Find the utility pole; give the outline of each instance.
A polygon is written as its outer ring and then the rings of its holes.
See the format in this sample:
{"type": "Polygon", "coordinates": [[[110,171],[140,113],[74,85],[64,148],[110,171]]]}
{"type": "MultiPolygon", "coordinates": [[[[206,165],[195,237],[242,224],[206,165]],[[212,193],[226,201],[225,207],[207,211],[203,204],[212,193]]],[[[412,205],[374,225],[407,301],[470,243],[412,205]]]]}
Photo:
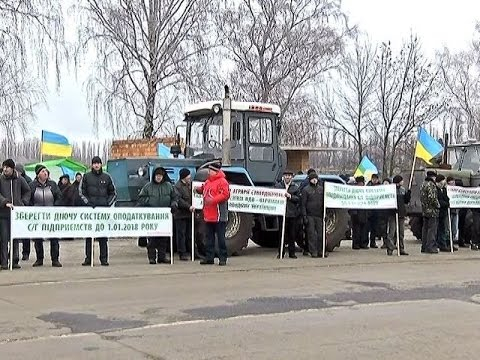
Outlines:
{"type": "Polygon", "coordinates": [[[225,96],[223,100],[223,133],[222,156],[222,166],[231,166],[231,153],[230,155],[231,147],[231,101],[229,89],[228,85],[225,85],[225,96]]]}

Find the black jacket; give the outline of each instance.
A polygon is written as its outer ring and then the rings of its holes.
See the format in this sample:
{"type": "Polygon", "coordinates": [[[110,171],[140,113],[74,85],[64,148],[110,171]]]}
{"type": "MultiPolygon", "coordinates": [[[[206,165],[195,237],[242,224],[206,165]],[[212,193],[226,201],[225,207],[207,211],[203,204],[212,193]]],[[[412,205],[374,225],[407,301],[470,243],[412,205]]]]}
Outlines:
{"type": "MultiPolygon", "coordinates": [[[[288,218],[294,218],[299,215],[300,197],[300,192],[299,187],[296,183],[291,182],[287,190],[287,192],[291,195],[291,199],[287,199],[286,214],[285,216],[288,218]]],[[[282,181],[275,185],[275,188],[282,189],[286,189],[286,184],[282,181]]]]}
{"type": "Polygon", "coordinates": [[[31,193],[30,188],[25,179],[21,176],[15,171],[11,177],[6,177],[4,173],[0,175],[0,218],[6,219],[10,218],[10,209],[6,207],[6,203],[13,203],[14,206],[28,206],[30,202],[30,197],[31,193]]]}
{"type": "Polygon", "coordinates": [[[396,191],[397,189],[397,210],[399,218],[405,218],[406,216],[406,206],[404,205],[409,204],[409,203],[411,199],[411,190],[406,191],[403,187],[397,186],[396,191]]]}
{"type": "Polygon", "coordinates": [[[85,174],[79,187],[79,193],[85,205],[92,206],[108,207],[112,205],[116,199],[117,196],[115,187],[109,174],[105,173],[101,170],[97,172],[93,171],[93,170],[85,174]]]}
{"type": "Polygon", "coordinates": [[[449,198],[447,194],[447,190],[446,187],[442,187],[444,188],[437,188],[438,198],[438,199],[440,206],[440,216],[442,216],[446,215],[450,206],[449,202],[449,198]]]}
{"type": "Polygon", "coordinates": [[[301,199],[301,212],[302,216],[306,216],[323,217],[324,203],[324,187],[322,183],[318,181],[317,185],[310,184],[303,188],[301,199]]]}
{"type": "Polygon", "coordinates": [[[191,217],[190,207],[192,206],[192,187],[191,183],[189,184],[184,183],[181,179],[175,184],[174,188],[176,195],[178,208],[174,214],[174,218],[179,219],[183,219],[191,217]]]}
{"type": "Polygon", "coordinates": [[[30,183],[31,196],[30,205],[33,206],[47,206],[62,205],[63,196],[57,184],[53,181],[49,180],[43,185],[36,179],[30,183]]]}

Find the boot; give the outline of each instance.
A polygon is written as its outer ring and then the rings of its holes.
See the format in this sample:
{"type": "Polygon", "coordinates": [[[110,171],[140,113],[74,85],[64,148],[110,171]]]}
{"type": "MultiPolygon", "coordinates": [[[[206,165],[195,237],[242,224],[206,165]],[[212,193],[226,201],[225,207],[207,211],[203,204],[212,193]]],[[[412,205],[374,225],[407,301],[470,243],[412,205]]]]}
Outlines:
{"type": "Polygon", "coordinates": [[[91,259],[86,258],[82,264],[80,265],[85,266],[90,266],[91,264],[91,259]]]}
{"type": "Polygon", "coordinates": [[[57,260],[52,260],[52,267],[56,267],[58,268],[62,267],[62,264],[57,260]]]}
{"type": "Polygon", "coordinates": [[[214,260],[201,260],[200,263],[200,265],[212,265],[214,264],[214,260]]]}
{"type": "Polygon", "coordinates": [[[471,250],[476,251],[478,251],[478,246],[475,244],[471,244],[471,250]]]}
{"type": "Polygon", "coordinates": [[[43,259],[37,259],[32,266],[35,267],[39,267],[43,266],[43,259]]]}

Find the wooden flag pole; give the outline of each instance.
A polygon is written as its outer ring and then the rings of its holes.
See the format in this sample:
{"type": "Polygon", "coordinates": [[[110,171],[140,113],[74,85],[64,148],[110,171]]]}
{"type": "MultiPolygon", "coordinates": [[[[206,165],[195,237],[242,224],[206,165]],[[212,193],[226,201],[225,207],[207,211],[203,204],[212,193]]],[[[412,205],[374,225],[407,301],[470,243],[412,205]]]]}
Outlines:
{"type": "Polygon", "coordinates": [[[415,167],[416,163],[416,159],[417,159],[416,155],[414,155],[413,165],[412,166],[410,178],[409,183],[408,189],[411,189],[412,184],[413,180],[415,167]]]}

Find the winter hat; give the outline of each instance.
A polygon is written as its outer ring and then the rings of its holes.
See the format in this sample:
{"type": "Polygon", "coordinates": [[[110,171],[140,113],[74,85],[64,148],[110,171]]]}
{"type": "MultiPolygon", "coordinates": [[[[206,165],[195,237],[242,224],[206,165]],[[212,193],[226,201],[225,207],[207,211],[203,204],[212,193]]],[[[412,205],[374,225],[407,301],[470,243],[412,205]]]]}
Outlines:
{"type": "Polygon", "coordinates": [[[18,163],[15,166],[15,168],[19,173],[23,175],[24,173],[25,175],[25,170],[23,165],[18,163]]]}
{"type": "Polygon", "coordinates": [[[15,163],[12,159],[8,159],[6,160],[2,163],[2,167],[7,167],[13,169],[15,169],[15,163]]]}
{"type": "Polygon", "coordinates": [[[94,156],[92,159],[92,164],[98,163],[102,164],[102,161],[100,157],[98,156],[94,156]]]}
{"type": "Polygon", "coordinates": [[[393,182],[388,178],[384,178],[382,182],[383,183],[388,182],[390,184],[393,182]]]}
{"type": "Polygon", "coordinates": [[[455,180],[452,176],[448,176],[446,179],[447,183],[452,182],[450,181],[455,181],[455,180]]]}
{"type": "Polygon", "coordinates": [[[154,170],[154,174],[152,175],[156,176],[154,175],[159,175],[159,174],[164,176],[166,173],[165,169],[163,167],[159,167],[154,170]]]}
{"type": "Polygon", "coordinates": [[[365,180],[364,176],[359,176],[355,178],[356,183],[364,183],[365,181],[365,180]]]}
{"type": "Polygon", "coordinates": [[[398,184],[403,180],[403,177],[400,175],[396,175],[395,177],[394,175],[393,182],[393,183],[398,184]]]}
{"type": "Polygon", "coordinates": [[[444,180],[445,180],[445,176],[441,174],[440,174],[436,176],[436,182],[439,183],[444,180]]]}
{"type": "Polygon", "coordinates": [[[41,164],[37,164],[35,167],[35,172],[37,176],[43,169],[47,169],[45,168],[47,167],[41,164]]]}
{"type": "Polygon", "coordinates": [[[318,176],[314,170],[312,173],[311,171],[308,175],[308,179],[310,180],[314,179],[318,179],[318,176]]]}
{"type": "Polygon", "coordinates": [[[316,172],[315,169],[312,168],[308,169],[307,174],[308,175],[312,174],[310,173],[315,173],[316,172]]]}
{"type": "Polygon", "coordinates": [[[213,163],[209,165],[208,164],[208,168],[217,172],[220,171],[222,165],[220,164],[222,163],[213,163]]]}
{"type": "Polygon", "coordinates": [[[437,176],[436,172],[434,171],[430,170],[428,171],[427,172],[427,177],[433,177],[437,176]]]}
{"type": "Polygon", "coordinates": [[[179,172],[179,177],[181,181],[183,179],[190,175],[190,170],[186,169],[187,168],[182,168],[179,172]]]}

